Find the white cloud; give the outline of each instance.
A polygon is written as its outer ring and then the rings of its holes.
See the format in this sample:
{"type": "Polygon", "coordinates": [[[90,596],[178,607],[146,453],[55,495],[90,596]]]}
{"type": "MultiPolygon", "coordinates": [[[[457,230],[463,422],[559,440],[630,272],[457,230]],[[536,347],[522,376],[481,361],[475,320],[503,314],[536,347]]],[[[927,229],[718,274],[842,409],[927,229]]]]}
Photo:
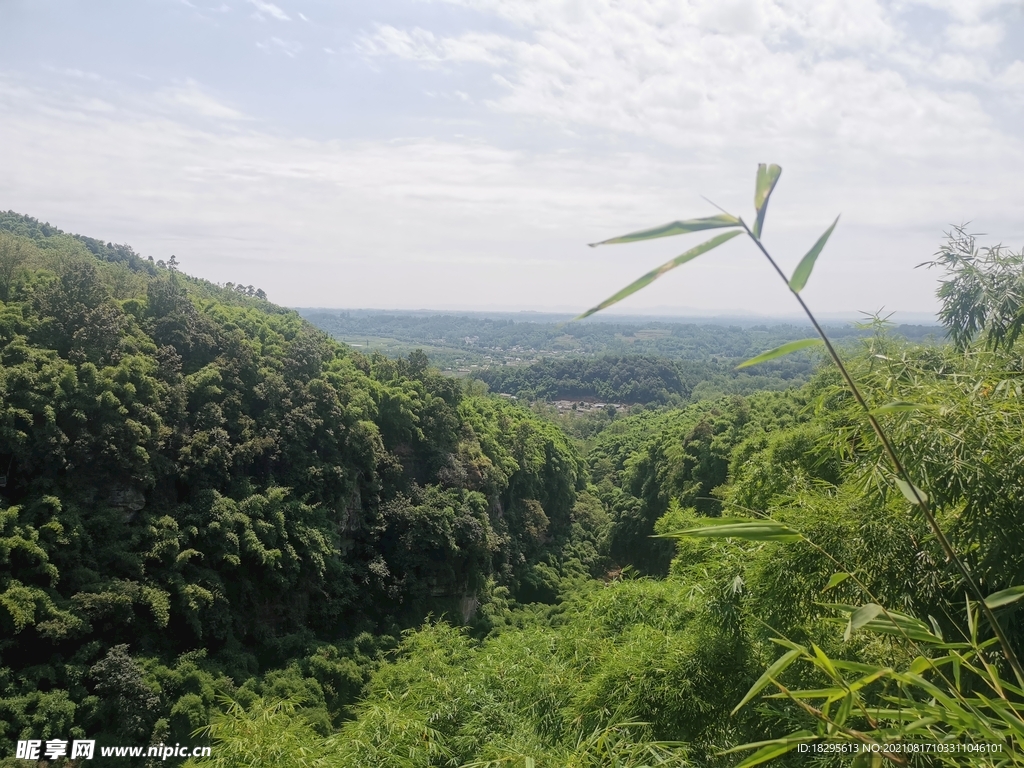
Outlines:
{"type": "Polygon", "coordinates": [[[60,70],[60,73],[71,77],[98,82],[102,81],[102,78],[97,73],[71,68],[60,70]]]}
{"type": "Polygon", "coordinates": [[[988,64],[984,61],[961,54],[953,53],[941,53],[921,63],[920,70],[929,76],[952,83],[966,83],[990,86],[992,77],[988,64]]]}
{"type": "Polygon", "coordinates": [[[522,45],[509,38],[493,34],[471,33],[457,37],[440,37],[429,31],[418,27],[410,30],[402,30],[389,25],[379,25],[373,34],[364,35],[356,41],[356,50],[367,57],[390,56],[426,64],[439,64],[443,62],[473,62],[497,65],[507,62],[512,51],[522,45]]]}
{"type": "Polygon", "coordinates": [[[1006,31],[1001,23],[989,22],[987,23],[954,23],[947,26],[946,31],[946,36],[950,43],[959,48],[969,50],[978,50],[995,47],[1002,42],[1006,31]]]}
{"type": "Polygon", "coordinates": [[[187,80],[183,84],[158,91],[156,95],[157,101],[177,109],[183,108],[194,115],[207,118],[232,121],[248,119],[245,114],[222,103],[203,89],[199,84],[192,80],[187,80]]]}
{"type": "Polygon", "coordinates": [[[817,0],[810,2],[803,0],[762,0],[765,15],[770,19],[768,34],[780,38],[790,35],[796,35],[802,43],[820,52],[840,50],[847,51],[884,51],[900,43],[902,36],[895,25],[891,7],[877,0],[864,0],[855,4],[842,0],[817,0]]]}
{"type": "MultiPolygon", "coordinates": [[[[734,35],[766,35],[777,38],[787,34],[797,35],[825,46],[876,48],[894,43],[898,37],[891,24],[891,11],[880,0],[862,0],[855,4],[839,0],[641,0],[583,2],[578,0],[439,0],[495,14],[525,29],[535,30],[593,25],[595,19],[614,19],[616,24],[625,24],[623,31],[629,33],[642,29],[655,32],[648,42],[660,45],[680,29],[734,35]]],[[[622,43],[632,42],[628,37],[622,43]]]]}
{"type": "Polygon", "coordinates": [[[256,43],[257,47],[268,52],[275,50],[279,51],[292,58],[296,57],[303,49],[302,44],[296,41],[286,40],[276,37],[271,37],[269,40],[256,43]]]}
{"type": "MultiPolygon", "coordinates": [[[[942,228],[970,218],[1008,243],[1022,237],[1024,137],[1001,126],[998,109],[1024,90],[1024,62],[1013,62],[1005,11],[997,2],[928,0],[931,11],[910,0],[508,0],[446,0],[477,9],[437,15],[467,25],[456,29],[421,12],[405,27],[396,15],[356,37],[305,38],[269,36],[259,48],[292,56],[320,46],[338,64],[354,53],[374,62],[393,57],[409,66],[373,69],[362,88],[400,86],[436,97],[425,112],[368,103],[369,125],[429,126],[405,141],[304,139],[301,118],[275,125],[252,120],[198,82],[186,81],[148,95],[114,92],[116,85],[79,77],[63,90],[34,88],[26,77],[0,78],[0,146],[6,147],[1,204],[107,239],[128,241],[155,255],[179,254],[188,269],[215,280],[261,284],[281,303],[334,306],[589,306],[682,248],[682,240],[592,251],[584,243],[683,216],[710,212],[700,192],[736,212],[749,212],[753,169],[758,161],[777,161],[787,169],[768,220],[767,237],[788,270],[840,210],[844,216],[806,294],[813,304],[839,310],[893,307],[919,310],[933,306],[934,276],[912,268],[932,254],[942,228]],[[933,18],[934,39],[920,34],[906,20],[915,14],[933,18]]],[[[789,311],[786,294],[762,299],[763,267],[737,244],[631,299],[631,306],[672,304],[725,311],[742,307],[789,311]]],[[[261,18],[288,19],[277,5],[251,0],[261,18]]],[[[288,70],[325,64],[308,55],[288,70]]]]}
{"type": "Polygon", "coordinates": [[[256,9],[256,17],[262,19],[268,16],[281,21],[290,21],[290,17],[278,6],[265,0],[248,0],[256,9]]]}
{"type": "MultiPolygon", "coordinates": [[[[1013,139],[999,134],[974,91],[950,89],[956,84],[987,85],[993,79],[988,60],[976,49],[997,44],[1001,24],[990,22],[950,26],[961,50],[950,52],[943,41],[908,40],[902,30],[901,6],[870,0],[853,4],[839,0],[596,0],[589,3],[524,0],[446,0],[496,14],[520,27],[523,34],[506,36],[470,32],[448,37],[420,27],[407,30],[385,25],[359,43],[364,55],[397,57],[429,66],[474,62],[492,66],[506,94],[490,101],[493,110],[544,120],[563,129],[642,137],[693,150],[784,147],[793,143],[828,154],[838,147],[889,154],[943,155],[956,135],[956,146],[984,152],[1013,139]]],[[[974,2],[979,14],[999,4],[974,2]]]]}
{"type": "Polygon", "coordinates": [[[97,112],[105,112],[109,113],[117,111],[115,106],[109,102],[95,97],[85,97],[76,100],[76,104],[83,110],[97,112]]]}
{"type": "Polygon", "coordinates": [[[1000,85],[1005,88],[1024,90],[1024,61],[1020,60],[1016,60],[1005,69],[998,79],[1000,85]]]}
{"type": "MultiPolygon", "coordinates": [[[[839,210],[845,215],[806,293],[813,305],[836,310],[873,309],[880,305],[918,311],[930,307],[934,276],[912,269],[933,251],[941,228],[967,217],[1008,239],[1019,235],[1020,194],[1015,171],[1024,155],[1012,146],[1003,157],[951,155],[938,164],[931,155],[837,155],[832,161],[794,146],[765,155],[742,151],[711,155],[670,152],[532,152],[502,149],[480,141],[316,141],[262,132],[242,122],[229,130],[196,127],[185,119],[193,110],[193,98],[168,101],[182,109],[178,118],[141,100],[110,114],[71,110],[66,93],[28,88],[0,77],[0,145],[18,148],[6,157],[0,206],[42,217],[70,230],[131,244],[158,257],[176,253],[189,271],[216,280],[261,284],[279,302],[296,305],[351,306],[588,307],[684,247],[684,238],[637,246],[590,250],[585,243],[670,219],[710,212],[699,192],[740,213],[749,210],[754,162],[778,159],[787,168],[769,216],[766,237],[788,270],[839,210]]],[[[755,307],[768,311],[791,311],[784,291],[763,296],[769,273],[749,249],[729,246],[637,297],[628,307],[671,305],[718,311],[755,307]]]]}
{"type": "Polygon", "coordinates": [[[929,7],[946,13],[960,21],[973,23],[994,12],[1007,8],[1012,8],[1019,5],[1019,0],[908,0],[908,5],[916,5],[929,7]]]}

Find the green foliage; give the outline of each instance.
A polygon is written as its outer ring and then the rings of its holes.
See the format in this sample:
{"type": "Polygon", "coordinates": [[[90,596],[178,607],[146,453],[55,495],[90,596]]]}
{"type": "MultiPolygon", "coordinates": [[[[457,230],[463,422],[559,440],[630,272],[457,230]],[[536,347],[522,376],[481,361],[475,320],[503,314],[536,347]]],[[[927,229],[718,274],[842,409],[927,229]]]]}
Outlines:
{"type": "Polygon", "coordinates": [[[742,444],[804,419],[800,397],[781,393],[760,393],[748,399],[736,396],[700,402],[681,410],[656,413],[642,413],[616,422],[599,435],[589,455],[596,492],[612,513],[611,555],[621,563],[632,563],[646,573],[666,573],[673,549],[669,543],[650,539],[656,521],[668,510],[672,498],[707,515],[719,515],[722,506],[714,495],[726,482],[733,452],[742,444]]]}
{"type": "MultiPolygon", "coordinates": [[[[704,243],[691,249],[649,272],[598,305],[579,315],[577,319],[582,319],[613,305],[645,287],[668,272],[721,245],[742,233],[736,231],[719,235],[704,243]]],[[[698,222],[677,222],[658,229],[617,238],[608,241],[604,243],[620,243],[678,234],[702,229],[715,228],[723,226],[736,226],[740,223],[736,219],[730,224],[723,224],[716,221],[712,227],[706,219],[699,220],[700,226],[696,226],[698,222]]]]}
{"type": "MultiPolygon", "coordinates": [[[[360,651],[354,639],[367,630],[387,636],[433,612],[466,623],[488,589],[517,590],[538,562],[565,545],[583,472],[579,454],[561,432],[520,407],[465,393],[460,383],[429,369],[422,353],[399,361],[353,354],[287,310],[268,304],[255,289],[212,285],[118,247],[63,233],[24,216],[0,214],[0,433],[0,644],[0,759],[16,738],[77,733],[110,743],[184,740],[208,720],[217,690],[268,697],[304,692],[324,733],[345,717],[378,656],[360,651]]],[[[583,552],[584,569],[600,556],[583,552]]]]}
{"type": "Polygon", "coordinates": [[[214,768],[240,768],[244,766],[280,766],[284,768],[328,768],[347,765],[337,756],[337,739],[322,739],[309,723],[297,714],[296,703],[290,699],[270,700],[257,698],[244,708],[239,702],[228,699],[223,701],[224,711],[217,713],[209,724],[197,732],[212,740],[216,745],[209,758],[190,760],[185,766],[210,766],[214,768]]]}
{"type": "Polygon", "coordinates": [[[821,339],[817,338],[810,338],[787,343],[774,349],[765,352],[738,365],[737,368],[743,368],[759,364],[814,346],[821,344],[821,339]]]}
{"type": "MultiPolygon", "coordinates": [[[[586,364],[579,359],[632,356],[667,358],[678,366],[686,389],[709,377],[747,380],[733,371],[735,365],[767,348],[805,337],[810,329],[806,324],[757,324],[739,320],[715,320],[598,316],[567,324],[570,316],[535,313],[479,313],[462,315],[345,310],[301,309],[299,314],[335,338],[362,351],[380,351],[392,357],[403,358],[418,349],[425,351],[433,365],[457,375],[496,375],[536,363],[563,360],[571,367],[586,364]]],[[[757,370],[758,377],[771,373],[777,378],[805,380],[813,371],[813,360],[805,355],[757,370]]],[[[901,325],[894,331],[911,340],[943,337],[942,329],[935,325],[901,325]]],[[[861,328],[837,325],[828,327],[829,335],[839,340],[867,335],[861,328]]],[[[772,386],[764,378],[758,378],[758,386],[772,386]]],[[[500,389],[515,395],[514,390],[500,389]]]]}
{"type": "Polygon", "coordinates": [[[937,294],[942,304],[939,315],[957,346],[963,350],[980,334],[989,348],[1012,347],[1024,326],[1024,305],[1021,298],[1024,279],[1024,251],[1016,253],[1001,246],[979,248],[973,235],[960,225],[948,233],[946,242],[926,266],[942,268],[945,273],[937,294]]]}
{"type": "MultiPolygon", "coordinates": [[[[950,535],[967,559],[973,572],[989,592],[1024,581],[1024,552],[1014,531],[1017,488],[1022,488],[1020,442],[1017,434],[1022,405],[1018,393],[1020,351],[973,349],[960,353],[947,349],[913,349],[881,333],[867,342],[864,354],[851,362],[851,369],[871,404],[913,403],[914,409],[886,409],[878,416],[895,442],[901,445],[904,461],[937,509],[947,510],[950,535]]],[[[816,385],[825,432],[833,449],[848,463],[848,470],[874,498],[886,498],[894,489],[881,447],[873,440],[855,404],[832,374],[821,374],[816,385]]]]}
{"type": "Polygon", "coordinates": [[[394,659],[377,670],[353,719],[339,732],[345,766],[397,765],[521,765],[532,759],[537,766],[589,765],[681,765],[689,763],[677,739],[683,721],[694,734],[711,721],[706,710],[716,664],[727,663],[728,649],[706,644],[697,623],[686,621],[695,612],[668,589],[651,596],[635,582],[621,582],[606,588],[588,586],[549,620],[535,619],[519,629],[504,629],[478,644],[447,624],[430,625],[407,635],[394,659]],[[624,612],[645,617],[645,624],[629,627],[624,612]],[[621,712],[636,707],[636,720],[622,719],[621,712]],[[675,672],[675,678],[664,677],[665,665],[675,672]]]}
{"type": "MultiPolygon", "coordinates": [[[[972,563],[960,558],[957,544],[945,533],[949,520],[941,522],[932,504],[960,509],[971,504],[970,493],[936,498],[920,490],[911,478],[923,475],[926,482],[965,464],[978,474],[968,461],[949,460],[949,442],[965,448],[967,427],[954,431],[946,427],[931,430],[938,439],[940,452],[915,452],[912,465],[898,457],[891,431],[878,420],[930,414],[937,409],[925,401],[901,396],[887,398],[874,407],[868,403],[876,398],[856,381],[799,296],[834,224],[800,263],[787,284],[820,334],[844,384],[823,395],[834,403],[846,397],[845,418],[848,425],[831,449],[836,457],[857,466],[868,481],[856,484],[869,505],[888,502],[887,489],[895,484],[920,515],[950,568],[936,567],[936,553],[921,536],[910,537],[918,563],[927,563],[922,575],[933,578],[907,582],[906,601],[932,602],[947,617],[954,617],[953,595],[963,587],[969,594],[966,619],[970,631],[965,644],[946,643],[938,621],[930,616],[932,628],[917,618],[884,608],[869,584],[877,575],[873,554],[852,558],[859,568],[829,579],[824,590],[840,588],[849,578],[870,601],[862,605],[835,606],[847,614],[844,640],[849,643],[859,629],[890,635],[909,644],[899,650],[917,653],[906,672],[895,672],[902,662],[891,660],[889,666],[832,659],[813,641],[806,646],[782,639],[789,652],[770,666],[741,701],[740,709],[772,682],[778,687],[779,696],[793,706],[787,720],[810,720],[811,724],[778,739],[760,740],[725,751],[756,749],[741,765],[755,765],[780,756],[810,741],[848,741],[867,748],[900,741],[912,746],[926,739],[955,746],[979,733],[1001,750],[1010,745],[1012,762],[1017,760],[1013,746],[1021,732],[1022,717],[1016,700],[1024,691],[1000,680],[998,668],[985,659],[985,645],[998,645],[1022,686],[1024,679],[1012,642],[993,613],[994,607],[1013,604],[1019,588],[1007,586],[984,600],[975,574],[979,571],[989,580],[1011,576],[986,558],[995,548],[981,538],[993,530],[987,526],[969,527],[977,515],[955,515],[968,522],[967,541],[972,563]],[[776,681],[800,657],[833,685],[794,689],[776,681]],[[961,672],[966,667],[988,687],[990,698],[961,687],[961,672]],[[970,596],[975,596],[995,639],[978,644],[979,619],[971,607],[970,596]],[[952,652],[946,658],[923,656],[917,643],[934,644],[952,652]],[[957,670],[953,683],[938,669],[945,664],[957,670]],[[931,669],[940,679],[931,682],[920,675],[931,669]],[[824,707],[807,703],[824,698],[824,707]]],[[[966,259],[953,259],[952,249],[946,249],[946,266],[960,275],[943,287],[946,310],[944,317],[962,348],[984,327],[989,349],[1012,346],[1019,330],[1018,306],[1012,303],[1019,272],[998,251],[980,275],[973,263],[975,252],[971,241],[966,259]],[[1001,292],[1003,298],[983,304],[980,298],[1001,292]]],[[[759,555],[783,547],[807,547],[839,566],[837,555],[782,521],[755,514],[755,519],[721,520],[714,524],[669,531],[659,526],[662,536],[746,541],[748,564],[761,562],[759,555]]],[[[759,240],[767,201],[781,169],[760,167],[755,196],[757,219],[753,232],[735,217],[782,279],[786,278],[759,240]]],[[[680,222],[603,242],[626,242],[689,232],[705,227],[680,222]]],[[[906,354],[897,377],[891,367],[881,389],[922,384],[928,374],[907,376],[906,354]]],[[[798,603],[794,624],[801,633],[815,634],[815,608],[798,603]]],[[[676,264],[670,262],[605,302],[594,312],[641,288],[676,264]]],[[[831,499],[843,489],[823,484],[807,487],[803,494],[831,499]]],[[[798,500],[791,487],[785,494],[773,494],[770,503],[783,502],[782,514],[798,500]]],[[[880,753],[861,757],[863,765],[886,759],[906,765],[906,757],[880,753]]],[[[800,347],[800,343],[785,345],[752,361],[769,360],[800,347]]],[[[1017,395],[1012,408],[1016,409],[1021,389],[1003,376],[998,386],[1017,395]]],[[[669,518],[677,522],[688,516],[677,502],[668,506],[669,518]]],[[[785,556],[789,572],[782,584],[793,585],[795,559],[785,556]]],[[[741,594],[748,582],[739,574],[733,580],[733,594],[741,594]]],[[[959,750],[940,755],[940,762],[961,763],[959,750]]],[[[866,358],[870,366],[877,359],[889,362],[892,357],[876,353],[866,358]]],[[[1005,472],[1006,455],[988,461],[1005,472]]],[[[605,457],[602,475],[617,468],[605,457]]],[[[648,463],[658,464],[655,453],[648,448],[648,463]]],[[[755,588],[758,583],[756,567],[751,574],[755,588]]],[[[1014,529],[1013,523],[1001,521],[1004,529],[1014,529]]],[[[692,572],[692,567],[678,569],[683,575],[692,572]]],[[[975,380],[973,393],[985,383],[975,380]]],[[[1006,763],[998,757],[985,764],[1006,763]]],[[[936,390],[934,379],[925,384],[936,390]]],[[[957,525],[960,539],[966,531],[957,525]]],[[[985,385],[985,397],[993,389],[985,385]]],[[[891,588],[892,578],[882,582],[891,588]]],[[[1004,366],[1015,371],[1020,365],[1004,366]]],[[[954,374],[954,387],[961,383],[954,374]]],[[[996,433],[1009,434],[1005,427],[996,433]]]]}
{"type": "Polygon", "coordinates": [[[737,387],[736,394],[747,394],[760,389],[779,389],[802,384],[811,370],[811,360],[794,359],[760,370],[757,376],[737,375],[726,361],[674,362],[660,357],[631,355],[604,355],[594,358],[549,358],[528,366],[504,366],[481,371],[472,375],[487,383],[492,391],[510,394],[529,400],[582,400],[630,404],[683,404],[689,399],[706,399],[711,388],[737,387]],[[701,392],[706,395],[702,398],[693,396],[701,392]]]}
{"type": "Polygon", "coordinates": [[[753,232],[756,237],[760,237],[762,232],[768,204],[771,194],[781,175],[782,168],[775,164],[768,165],[763,163],[758,166],[755,188],[754,202],[756,214],[753,232]]]}
{"type": "Polygon", "coordinates": [[[16,237],[4,232],[0,232],[0,300],[5,301],[9,300],[11,289],[23,266],[28,259],[31,252],[31,243],[25,239],[16,237]]]}
{"type": "MultiPolygon", "coordinates": [[[[920,514],[900,494],[865,485],[864,467],[875,457],[862,421],[856,420],[832,370],[824,370],[803,392],[717,400],[673,412],[637,414],[606,427],[589,458],[593,488],[578,497],[571,516],[607,533],[610,551],[622,512],[602,498],[653,502],[630,492],[656,489],[668,496],[650,531],[663,535],[703,527],[704,536],[678,539],[665,579],[634,578],[635,570],[613,568],[610,582],[575,580],[569,570],[547,566],[555,596],[550,606],[512,606],[495,592],[489,607],[491,632],[481,640],[442,622],[406,634],[398,651],[373,672],[364,695],[340,729],[336,757],[342,765],[564,765],[643,764],[752,765],[768,759],[807,764],[798,746],[871,749],[875,743],[941,744],[950,751],[927,755],[928,764],[991,765],[1019,763],[1019,689],[1006,675],[973,605],[966,638],[958,634],[965,620],[963,590],[920,514]],[[706,517],[718,507],[694,508],[704,497],[685,480],[716,484],[726,518],[706,517]],[[1003,753],[965,751],[956,744],[1001,744],[1003,753]],[[602,735],[618,752],[596,751],[602,735]],[[767,512],[768,522],[742,508],[767,512]]],[[[911,346],[880,334],[852,362],[873,402],[940,403],[947,388],[978,385],[957,366],[969,363],[953,352],[911,346]],[[912,371],[927,361],[957,375],[894,377],[893,361],[912,371]],[[917,382],[911,394],[889,379],[917,382]]],[[[1020,420],[986,421],[983,410],[1019,408],[1019,399],[989,395],[971,401],[982,428],[1010,441],[1020,420]]],[[[941,433],[957,411],[940,407],[888,410],[886,421],[927,420],[941,433]]],[[[1010,585],[990,597],[1018,638],[1016,618],[1020,590],[1010,585]]],[[[1007,450],[987,457],[993,472],[1015,472],[1017,455],[1007,450]]],[[[622,558],[616,564],[644,567],[651,557],[622,558]]],[[[974,547],[979,562],[990,542],[981,539],[974,547]]],[[[826,765],[832,753],[811,753],[826,765]]]]}
{"type": "Polygon", "coordinates": [[[827,229],[803,258],[795,270],[789,282],[790,289],[795,293],[799,293],[806,285],[817,259],[838,222],[838,216],[836,221],[827,229]]]}
{"type": "Polygon", "coordinates": [[[630,355],[618,356],[607,355],[596,358],[547,359],[530,366],[507,366],[483,371],[475,375],[488,384],[492,391],[512,394],[529,399],[587,399],[621,403],[669,403],[675,397],[687,397],[698,377],[693,375],[684,385],[684,374],[680,366],[662,358],[630,355]]]}
{"type": "MultiPolygon", "coordinates": [[[[1018,658],[1019,640],[1007,632],[994,612],[1017,588],[1008,586],[986,599],[978,575],[989,581],[1013,576],[1016,569],[999,568],[987,557],[994,548],[979,540],[992,530],[987,526],[971,527],[978,514],[956,515],[968,522],[966,551],[948,533],[950,520],[940,520],[940,511],[972,504],[973,488],[962,496],[949,493],[949,482],[942,483],[942,474],[960,468],[947,456],[950,441],[963,448],[966,428],[955,432],[946,426],[924,431],[928,438],[917,443],[939,442],[939,455],[914,452],[908,464],[891,429],[879,422],[890,414],[918,414],[932,409],[911,398],[895,397],[896,407],[868,404],[874,399],[843,361],[799,294],[835,223],[805,257],[786,284],[820,335],[842,384],[829,393],[833,400],[846,398],[846,427],[836,454],[859,466],[879,501],[885,502],[888,488],[894,484],[923,519],[949,568],[931,567],[932,575],[952,577],[952,591],[965,590],[967,599],[965,644],[945,643],[938,621],[929,615],[933,631],[918,618],[886,609],[863,581],[847,570],[826,585],[829,590],[851,578],[870,601],[862,605],[835,606],[848,615],[844,640],[849,641],[861,627],[902,639],[917,655],[906,673],[863,663],[835,662],[813,642],[809,648],[781,639],[790,650],[770,667],[743,699],[746,703],[771,682],[780,690],[776,697],[785,699],[814,724],[783,737],[746,744],[727,751],[757,749],[741,766],[753,766],[780,756],[811,741],[851,742],[862,747],[878,747],[897,741],[920,746],[928,736],[935,743],[959,745],[965,737],[981,733],[1000,752],[1009,745],[1011,762],[1018,759],[1015,743],[1024,730],[1019,698],[1024,689],[1001,682],[998,668],[985,659],[985,645],[997,646],[1019,685],[1024,687],[1024,671],[1018,658]],[[775,680],[800,656],[829,678],[830,687],[795,690],[775,680]],[[960,672],[965,665],[988,686],[990,698],[962,688],[960,672]],[[925,481],[938,480],[945,497],[928,496],[912,479],[923,475],[925,481]],[[933,643],[953,653],[938,660],[922,652],[917,643],[933,643]],[[987,644],[977,642],[981,615],[994,637],[987,644]],[[897,683],[898,690],[866,693],[876,682],[897,683]],[[938,669],[947,663],[956,670],[953,682],[938,669]],[[925,680],[920,673],[936,671],[939,680],[925,680]],[[859,679],[846,679],[845,670],[857,673],[859,679]],[[807,701],[825,699],[820,708],[807,701]],[[871,707],[881,701],[892,707],[871,707]]],[[[972,240],[960,230],[937,260],[954,276],[939,290],[944,303],[942,316],[961,350],[984,328],[988,350],[1012,347],[1020,331],[1020,258],[993,248],[980,260],[972,240]]],[[[757,543],[760,547],[809,545],[839,566],[837,557],[792,527],[755,511],[753,520],[726,521],[664,534],[684,538],[717,538],[757,543]]],[[[760,166],[755,191],[756,222],[754,232],[739,222],[781,279],[787,279],[759,239],[768,198],[779,174],[760,166]]],[[[872,381],[876,389],[920,385],[930,377],[904,358],[899,375],[872,381]]],[[[906,765],[906,757],[880,752],[859,756],[861,764],[889,761],[906,765]]],[[[938,597],[942,615],[954,616],[952,595],[948,591],[938,597]]],[[[800,347],[790,343],[760,357],[768,360],[800,347]]],[[[606,242],[621,242],[656,235],[653,231],[606,242]]],[[[867,359],[871,366],[876,358],[891,363],[890,355],[875,354],[867,359]]],[[[961,763],[959,750],[953,751],[951,762],[961,763]]],[[[1001,756],[984,762],[1007,764],[1001,756]]],[[[1019,408],[1019,384],[1012,410],[1019,408]]],[[[662,235],[689,231],[684,226],[662,235]]],[[[1002,469],[1005,458],[992,459],[1002,469]]],[[[921,557],[927,547],[916,543],[921,557]]],[[[950,763],[946,752],[937,759],[950,763]]],[[[965,534],[959,525],[953,533],[965,534]]]]}
{"type": "MultiPolygon", "coordinates": [[[[1024,689],[1008,661],[1024,648],[1020,611],[1024,568],[1021,540],[1021,356],[1010,303],[969,307],[970,278],[1012,293],[1013,259],[979,256],[972,244],[946,263],[953,286],[942,295],[962,308],[945,316],[958,347],[913,346],[876,321],[842,368],[824,367],[800,390],[713,397],[682,408],[614,416],[587,437],[585,458],[555,423],[433,371],[423,352],[399,359],[354,354],[248,290],[210,285],[131,254],[4,213],[0,222],[0,289],[6,254],[16,253],[0,315],[0,461],[9,460],[0,513],[0,726],[6,739],[93,736],[102,744],[209,740],[215,749],[198,766],[590,766],[842,764],[856,745],[859,765],[1018,765],[1024,689]],[[892,742],[906,746],[900,754],[865,751],[892,742]],[[991,744],[1003,751],[965,750],[966,744],[991,744]]],[[[537,366],[550,380],[524,380],[524,387],[601,386],[658,363],[612,358],[537,366]]],[[[756,245],[779,168],[758,170],[756,245]]],[[[657,237],[713,225],[683,221],[626,238],[657,237]]],[[[796,294],[805,284],[824,237],[787,284],[796,294]]],[[[714,226],[746,226],[716,216],[714,226]]]]}

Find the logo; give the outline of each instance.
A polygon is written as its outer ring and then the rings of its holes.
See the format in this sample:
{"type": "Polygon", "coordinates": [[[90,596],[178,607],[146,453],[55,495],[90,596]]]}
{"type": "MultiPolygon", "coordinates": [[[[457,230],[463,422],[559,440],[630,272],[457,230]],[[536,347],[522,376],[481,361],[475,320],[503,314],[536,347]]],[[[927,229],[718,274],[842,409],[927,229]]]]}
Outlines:
{"type": "Polygon", "coordinates": [[[93,759],[95,748],[95,740],[73,740],[70,744],[70,755],[68,751],[69,744],[68,740],[52,739],[47,741],[39,740],[18,740],[16,750],[16,758],[32,760],[55,760],[62,757],[69,757],[73,759],[93,759]]]}

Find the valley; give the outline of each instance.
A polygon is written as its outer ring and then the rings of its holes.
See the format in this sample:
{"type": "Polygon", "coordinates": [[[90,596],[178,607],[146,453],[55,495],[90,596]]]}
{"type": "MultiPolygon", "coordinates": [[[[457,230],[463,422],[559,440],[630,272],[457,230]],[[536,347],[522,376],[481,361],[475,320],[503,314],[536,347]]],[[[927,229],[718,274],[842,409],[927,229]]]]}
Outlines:
{"type": "MultiPolygon", "coordinates": [[[[963,584],[922,517],[886,474],[881,447],[833,365],[809,353],[774,360],[749,374],[735,372],[741,359],[806,334],[805,328],[541,321],[451,316],[312,314],[275,306],[247,286],[215,285],[117,246],[61,232],[24,215],[0,214],[0,272],[9,275],[0,309],[0,456],[9,468],[0,495],[0,744],[28,737],[92,739],[97,745],[182,743],[211,746],[192,766],[730,766],[770,741],[781,764],[804,765],[794,748],[822,725],[822,711],[802,705],[831,680],[837,697],[868,708],[897,696],[903,707],[928,707],[915,679],[924,646],[970,663],[982,651],[1000,668],[988,633],[949,645],[964,625],[963,584]],[[869,621],[855,619],[860,605],[876,605],[869,621]],[[472,358],[485,361],[469,372],[452,367],[472,358]]],[[[959,327],[892,327],[879,320],[861,328],[831,329],[860,386],[880,419],[947,524],[950,537],[987,593],[1014,595],[1024,576],[1016,500],[1024,491],[1020,440],[1020,346],[1015,342],[948,343],[959,327]]],[[[899,738],[957,740],[996,721],[977,704],[968,725],[937,719],[899,738]]],[[[1001,598],[1007,630],[1016,649],[1022,636],[1011,598],[1001,598]]],[[[861,732],[872,723],[850,708],[841,720],[861,732]]],[[[110,765],[144,765],[144,758],[109,757],[110,765]]],[[[20,765],[12,751],[0,746],[0,765],[20,765]]],[[[975,685],[986,685],[985,668],[971,668],[975,685]]],[[[947,680],[952,699],[973,695],[947,680]]]]}

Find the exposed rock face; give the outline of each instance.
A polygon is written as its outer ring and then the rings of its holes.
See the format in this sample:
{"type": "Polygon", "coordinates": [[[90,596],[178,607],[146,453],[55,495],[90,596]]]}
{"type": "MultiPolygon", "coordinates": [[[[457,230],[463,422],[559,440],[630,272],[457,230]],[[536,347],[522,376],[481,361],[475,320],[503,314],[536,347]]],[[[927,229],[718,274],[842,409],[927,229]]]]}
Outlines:
{"type": "Polygon", "coordinates": [[[145,507],[146,501],[144,493],[137,488],[130,486],[124,485],[122,486],[115,486],[111,491],[107,499],[107,504],[112,507],[120,509],[125,513],[125,521],[127,522],[134,518],[135,515],[145,507]]]}
{"type": "Polygon", "coordinates": [[[362,512],[362,501],[359,483],[355,483],[353,487],[352,493],[345,511],[345,518],[341,528],[343,534],[359,530],[363,527],[362,512]]]}
{"type": "Polygon", "coordinates": [[[475,614],[479,605],[479,599],[477,595],[473,594],[463,596],[460,601],[459,606],[461,617],[464,624],[468,622],[475,614]]]}

